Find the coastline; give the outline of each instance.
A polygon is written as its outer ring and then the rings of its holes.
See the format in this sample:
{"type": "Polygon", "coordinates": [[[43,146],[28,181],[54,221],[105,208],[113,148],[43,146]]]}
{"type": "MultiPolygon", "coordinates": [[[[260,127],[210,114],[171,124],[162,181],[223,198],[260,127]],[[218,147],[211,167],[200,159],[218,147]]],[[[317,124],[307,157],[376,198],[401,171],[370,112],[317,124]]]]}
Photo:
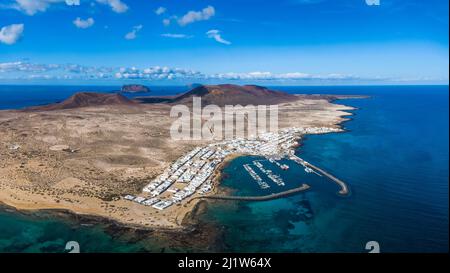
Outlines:
{"type": "Polygon", "coordinates": [[[211,224],[200,223],[196,221],[198,217],[205,209],[204,205],[207,201],[201,201],[196,203],[194,208],[185,218],[184,229],[176,229],[161,227],[155,228],[136,225],[132,225],[109,218],[90,214],[79,214],[71,210],[61,209],[19,209],[0,202],[0,213],[10,214],[33,221],[43,221],[47,220],[56,221],[71,228],[84,228],[95,227],[108,234],[113,238],[121,241],[125,243],[141,241],[141,247],[148,252],[160,252],[166,249],[176,249],[186,247],[193,249],[198,252],[209,250],[216,251],[221,249],[220,230],[215,226],[211,224]]]}
{"type": "MultiPolygon", "coordinates": [[[[129,223],[101,215],[90,213],[84,213],[72,209],[68,209],[55,206],[53,207],[42,207],[42,205],[30,206],[25,206],[16,204],[6,203],[0,200],[0,210],[9,213],[16,213],[22,215],[39,219],[43,216],[50,216],[52,215],[60,218],[64,218],[72,220],[79,224],[91,224],[110,225],[127,229],[147,231],[153,231],[157,230],[163,232],[179,232],[184,233],[194,230],[198,223],[194,221],[197,216],[196,213],[190,213],[198,211],[198,207],[207,202],[206,200],[202,200],[197,198],[192,198],[187,203],[188,206],[177,214],[177,226],[173,227],[162,227],[147,226],[129,223]]],[[[220,188],[220,183],[223,174],[222,170],[234,159],[245,155],[241,154],[231,154],[219,165],[214,174],[213,183],[213,187],[211,191],[208,195],[223,193],[223,189],[220,188]]],[[[198,197],[198,194],[193,195],[198,197]]]]}
{"type": "MultiPolygon", "coordinates": [[[[147,231],[153,231],[157,230],[163,233],[170,233],[174,232],[181,233],[191,232],[195,230],[198,224],[198,214],[204,211],[201,207],[209,202],[216,202],[212,200],[202,200],[197,198],[189,200],[184,206],[175,211],[174,224],[168,225],[147,225],[134,223],[115,217],[109,217],[74,207],[65,207],[60,204],[46,205],[43,206],[43,203],[37,203],[25,205],[17,203],[6,203],[2,197],[1,201],[7,206],[12,207],[18,211],[38,215],[43,212],[52,214],[53,211],[56,215],[66,214],[73,218],[80,219],[80,224],[84,221],[95,223],[111,225],[120,228],[147,231]]],[[[228,193],[220,185],[223,175],[222,171],[233,159],[246,155],[240,154],[232,154],[226,158],[214,172],[213,187],[211,191],[208,195],[228,193]]],[[[337,116],[338,119],[331,126],[341,129],[341,133],[346,131],[341,127],[342,123],[349,120],[346,116],[350,116],[355,114],[347,111],[357,110],[355,108],[340,104],[330,103],[332,107],[338,109],[339,113],[337,116]]],[[[334,109],[330,109],[329,111],[337,111],[334,109]]],[[[125,203],[132,206],[135,204],[125,203]]],[[[113,201],[119,202],[124,200],[113,201]]]]}

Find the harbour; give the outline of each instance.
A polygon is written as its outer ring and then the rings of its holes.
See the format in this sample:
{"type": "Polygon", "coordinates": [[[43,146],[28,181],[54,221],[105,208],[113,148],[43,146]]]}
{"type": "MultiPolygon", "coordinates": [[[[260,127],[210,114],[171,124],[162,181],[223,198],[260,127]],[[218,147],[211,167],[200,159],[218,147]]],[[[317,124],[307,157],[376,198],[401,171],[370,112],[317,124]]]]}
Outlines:
{"type": "Polygon", "coordinates": [[[301,165],[305,167],[305,171],[310,172],[314,171],[325,176],[334,182],[341,188],[338,193],[341,195],[345,195],[349,194],[349,190],[346,184],[346,183],[339,179],[322,169],[312,164],[293,154],[293,155],[290,156],[290,159],[301,165]]]}
{"type": "Polygon", "coordinates": [[[272,200],[285,197],[294,194],[306,191],[307,190],[311,187],[307,184],[302,184],[301,186],[296,188],[277,193],[273,193],[268,195],[258,196],[237,196],[219,195],[215,195],[198,197],[198,198],[211,199],[231,200],[242,201],[265,201],[272,200]]]}
{"type": "Polygon", "coordinates": [[[243,166],[245,169],[256,182],[257,182],[261,189],[266,189],[271,187],[265,182],[262,179],[248,164],[244,164],[243,166]]]}
{"type": "Polygon", "coordinates": [[[260,161],[255,161],[257,160],[253,161],[253,164],[272,181],[279,186],[284,186],[285,184],[282,178],[279,176],[275,174],[270,170],[265,168],[264,167],[260,161]]]}
{"type": "Polygon", "coordinates": [[[303,184],[299,187],[280,192],[267,195],[242,197],[230,196],[230,198],[220,195],[210,195],[206,194],[212,189],[212,176],[217,167],[223,162],[226,157],[235,153],[260,156],[264,158],[242,165],[245,170],[258,185],[260,189],[267,190],[271,187],[269,181],[279,187],[284,187],[286,183],[281,176],[263,165],[263,161],[269,162],[285,172],[290,168],[287,164],[280,164],[280,160],[288,158],[304,167],[305,172],[327,177],[341,187],[339,194],[343,196],[349,193],[348,187],[344,182],[320,168],[296,156],[294,148],[298,144],[297,139],[301,138],[304,133],[319,133],[335,131],[334,129],[322,127],[318,128],[288,128],[275,133],[267,132],[255,139],[236,139],[215,143],[202,147],[197,147],[177,160],[166,170],[142,189],[146,196],[125,195],[123,199],[159,210],[163,210],[181,202],[196,199],[198,194],[203,198],[234,200],[261,201],[275,199],[294,193],[309,189],[309,185],[303,184]],[[263,177],[257,173],[253,166],[269,180],[264,182],[263,177]]]}
{"type": "MultiPolygon", "coordinates": [[[[234,154],[251,155],[259,156],[265,158],[269,161],[285,171],[289,169],[288,165],[279,163],[279,161],[289,155],[294,153],[294,148],[298,145],[297,140],[301,138],[304,134],[333,132],[339,131],[339,129],[323,127],[292,127],[283,129],[277,132],[266,132],[262,133],[257,137],[247,139],[239,138],[210,144],[206,146],[195,148],[177,160],[159,176],[148,183],[142,190],[143,195],[124,195],[124,199],[130,201],[159,210],[163,210],[181,202],[188,201],[198,195],[206,195],[212,188],[212,184],[213,174],[220,164],[224,161],[226,157],[234,154]]],[[[286,185],[282,177],[264,166],[260,160],[255,160],[250,164],[243,165],[244,168],[261,189],[266,190],[270,188],[270,184],[264,180],[255,170],[252,166],[254,166],[272,182],[277,186],[282,187],[286,185]]],[[[304,162],[295,158],[293,158],[299,162],[304,162]]],[[[343,183],[340,179],[338,183],[343,183]]]]}

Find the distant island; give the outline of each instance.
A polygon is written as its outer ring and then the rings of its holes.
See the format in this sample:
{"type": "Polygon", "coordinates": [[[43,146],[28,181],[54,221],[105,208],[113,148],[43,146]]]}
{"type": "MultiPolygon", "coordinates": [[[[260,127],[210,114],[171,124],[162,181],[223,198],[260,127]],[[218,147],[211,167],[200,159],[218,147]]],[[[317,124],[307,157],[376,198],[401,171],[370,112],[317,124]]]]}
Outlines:
{"type": "Polygon", "coordinates": [[[147,86],[138,84],[131,84],[127,85],[123,85],[121,89],[121,92],[128,93],[146,93],[150,92],[150,90],[147,86]]]}

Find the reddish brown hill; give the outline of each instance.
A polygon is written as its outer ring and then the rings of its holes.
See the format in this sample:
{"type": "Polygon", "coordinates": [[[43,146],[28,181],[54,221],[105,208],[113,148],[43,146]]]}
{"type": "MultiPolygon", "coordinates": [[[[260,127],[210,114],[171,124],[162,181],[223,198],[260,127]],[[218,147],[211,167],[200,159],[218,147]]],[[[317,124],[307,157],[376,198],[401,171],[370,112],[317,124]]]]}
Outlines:
{"type": "Polygon", "coordinates": [[[269,88],[253,85],[246,85],[242,86],[229,84],[224,84],[220,85],[205,85],[199,86],[191,90],[184,94],[174,98],[171,102],[174,103],[188,103],[192,102],[192,97],[196,96],[202,98],[202,105],[211,104],[215,104],[220,106],[227,105],[235,105],[239,104],[243,105],[254,104],[252,105],[269,104],[276,104],[291,101],[298,98],[296,96],[282,92],[268,89],[269,88]]]}
{"type": "Polygon", "coordinates": [[[136,105],[136,103],[130,100],[122,95],[118,94],[107,94],[88,92],[80,92],[73,95],[69,98],[59,103],[52,104],[48,105],[29,108],[26,110],[40,110],[44,111],[55,110],[68,109],[84,107],[92,106],[109,105],[136,105]]]}

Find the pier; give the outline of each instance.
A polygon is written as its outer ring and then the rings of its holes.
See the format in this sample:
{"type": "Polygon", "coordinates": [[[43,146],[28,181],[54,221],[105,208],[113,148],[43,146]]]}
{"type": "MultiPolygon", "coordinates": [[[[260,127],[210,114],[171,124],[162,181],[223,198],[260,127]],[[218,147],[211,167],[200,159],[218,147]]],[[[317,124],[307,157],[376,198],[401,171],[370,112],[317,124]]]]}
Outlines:
{"type": "Polygon", "coordinates": [[[243,166],[245,169],[256,182],[257,182],[261,189],[266,189],[271,187],[265,182],[262,179],[248,164],[244,164],[243,166]]]}
{"type": "Polygon", "coordinates": [[[272,158],[267,159],[270,160],[268,161],[276,165],[281,169],[284,170],[288,170],[289,168],[289,166],[285,164],[281,164],[279,161],[272,158]]]}
{"type": "Polygon", "coordinates": [[[253,161],[254,166],[255,166],[262,172],[270,178],[273,182],[279,186],[284,186],[285,184],[281,177],[280,177],[272,172],[271,170],[265,169],[263,165],[258,160],[254,160],[256,161],[253,161]]]}
{"type": "Polygon", "coordinates": [[[214,199],[227,200],[248,201],[264,201],[276,199],[284,197],[290,195],[308,190],[310,186],[306,184],[302,184],[300,187],[277,193],[273,193],[268,195],[260,196],[235,196],[219,195],[203,196],[195,197],[194,200],[195,198],[214,199]]]}
{"type": "Polygon", "coordinates": [[[330,174],[324,170],[306,161],[295,155],[292,155],[290,158],[299,164],[304,165],[302,166],[308,167],[316,171],[325,176],[340,186],[339,194],[343,195],[347,195],[349,192],[347,185],[341,180],[330,174]]]}

